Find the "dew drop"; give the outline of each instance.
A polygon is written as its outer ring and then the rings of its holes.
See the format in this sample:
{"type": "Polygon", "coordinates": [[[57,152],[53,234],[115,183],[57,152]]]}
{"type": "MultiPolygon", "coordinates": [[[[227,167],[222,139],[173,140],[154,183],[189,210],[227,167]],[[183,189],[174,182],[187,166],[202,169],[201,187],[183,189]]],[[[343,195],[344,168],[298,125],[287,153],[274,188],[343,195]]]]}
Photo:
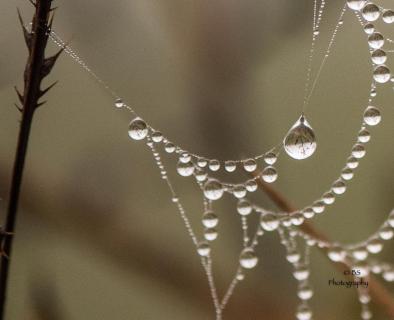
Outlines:
{"type": "Polygon", "coordinates": [[[185,163],[186,163],[190,162],[191,158],[191,155],[190,154],[186,152],[182,152],[179,158],[179,161],[185,163]]]}
{"type": "Polygon", "coordinates": [[[217,239],[218,235],[218,233],[216,229],[212,228],[206,228],[204,231],[204,238],[208,241],[213,241],[217,239]]]}
{"type": "Polygon", "coordinates": [[[358,141],[362,143],[366,143],[370,141],[371,136],[369,132],[369,131],[364,128],[358,133],[358,141]]]}
{"type": "Polygon", "coordinates": [[[206,159],[202,158],[198,158],[197,163],[198,166],[202,168],[206,167],[208,163],[208,161],[206,159]]]}
{"type": "Polygon", "coordinates": [[[334,182],[332,186],[332,190],[334,193],[339,195],[344,193],[346,190],[346,185],[342,180],[338,180],[334,182]]]}
{"type": "Polygon", "coordinates": [[[365,147],[361,144],[355,144],[352,149],[352,156],[358,159],[363,158],[365,156],[366,152],[365,147]]]}
{"type": "Polygon", "coordinates": [[[162,141],[163,141],[163,134],[159,131],[154,131],[152,134],[152,141],[156,143],[158,143],[162,141]]]}
{"type": "Polygon", "coordinates": [[[334,203],[335,201],[335,195],[331,192],[327,192],[323,195],[322,199],[324,203],[328,205],[334,203]]]}
{"type": "Polygon", "coordinates": [[[205,211],[202,218],[202,224],[207,228],[213,228],[217,226],[219,222],[219,218],[218,217],[213,211],[205,211]]]}
{"type": "Polygon", "coordinates": [[[386,52],[380,49],[376,49],[378,50],[374,50],[371,55],[372,62],[378,65],[384,64],[386,62],[387,58],[386,52]]]}
{"type": "Polygon", "coordinates": [[[218,171],[220,168],[220,163],[219,161],[214,159],[215,160],[210,160],[208,166],[211,171],[218,171]]]}
{"type": "Polygon", "coordinates": [[[297,320],[311,320],[312,318],[312,312],[309,306],[305,305],[301,305],[298,309],[296,314],[297,320]]]}
{"type": "Polygon", "coordinates": [[[364,30],[366,34],[371,35],[373,32],[374,34],[375,29],[374,25],[370,23],[369,23],[364,26],[364,30]]]}
{"type": "Polygon", "coordinates": [[[193,163],[191,162],[186,162],[179,161],[177,165],[177,170],[178,174],[185,177],[190,176],[194,173],[195,168],[193,163]]]}
{"type": "Polygon", "coordinates": [[[357,260],[361,261],[365,260],[368,256],[368,252],[365,247],[360,247],[353,249],[352,254],[352,256],[357,260]]]}
{"type": "Polygon", "coordinates": [[[257,164],[255,160],[253,159],[248,159],[243,162],[243,164],[244,170],[248,172],[252,172],[256,170],[257,166],[257,164]]]}
{"type": "Polygon", "coordinates": [[[360,10],[364,7],[367,2],[367,0],[347,0],[347,4],[350,9],[359,11],[360,10]]]}
{"type": "Polygon", "coordinates": [[[380,49],[384,44],[384,38],[381,33],[375,32],[368,37],[368,42],[369,46],[373,49],[380,49]]]}
{"type": "Polygon", "coordinates": [[[123,100],[119,98],[115,100],[115,107],[118,108],[122,108],[124,105],[123,100]]]}
{"type": "Polygon", "coordinates": [[[233,195],[237,198],[239,199],[245,197],[247,192],[246,187],[243,185],[237,185],[233,187],[233,195]]]}
{"type": "Polygon", "coordinates": [[[387,66],[383,65],[380,65],[374,69],[373,76],[374,80],[379,83],[385,83],[389,81],[391,77],[390,71],[387,66]]]}
{"type": "Polygon", "coordinates": [[[300,299],[303,300],[308,300],[312,298],[313,294],[313,290],[309,284],[305,283],[301,283],[299,286],[297,294],[300,299]]]}
{"type": "Polygon", "coordinates": [[[220,199],[223,195],[224,191],[224,187],[223,186],[218,180],[212,179],[210,180],[209,180],[205,183],[203,188],[205,197],[210,200],[216,200],[220,199]]]}
{"type": "Polygon", "coordinates": [[[276,181],[278,177],[278,174],[275,168],[271,166],[267,166],[269,167],[264,168],[263,173],[262,171],[261,176],[263,180],[264,181],[268,183],[272,183],[276,181]]]}
{"type": "Polygon", "coordinates": [[[148,128],[146,123],[142,119],[137,117],[130,122],[129,127],[129,132],[128,130],[129,137],[135,140],[141,140],[145,138],[148,134],[148,128]]]}
{"type": "Polygon", "coordinates": [[[279,227],[279,220],[274,214],[268,213],[266,214],[262,214],[260,220],[260,224],[263,229],[267,231],[273,231],[279,227]]]}
{"type": "Polygon", "coordinates": [[[394,11],[392,10],[385,10],[382,15],[382,18],[385,23],[390,24],[394,22],[394,11]]]}
{"type": "Polygon", "coordinates": [[[382,241],[376,238],[371,240],[367,243],[367,249],[370,253],[374,254],[379,253],[383,248],[383,246],[382,241]]]}
{"type": "Polygon", "coordinates": [[[241,266],[246,269],[250,269],[254,268],[257,264],[258,263],[258,259],[253,249],[251,248],[247,248],[243,250],[240,255],[239,260],[241,266]]]}
{"type": "Polygon", "coordinates": [[[385,240],[389,240],[393,238],[394,234],[394,230],[389,226],[385,226],[379,230],[379,235],[381,239],[385,240]]]}
{"type": "Polygon", "coordinates": [[[225,170],[228,172],[234,172],[236,169],[236,162],[231,160],[227,160],[229,161],[225,161],[225,170]]]}
{"type": "Polygon", "coordinates": [[[252,206],[249,201],[245,200],[240,200],[237,205],[237,210],[240,215],[245,216],[249,215],[252,211],[252,206]]]}
{"type": "Polygon", "coordinates": [[[364,119],[365,123],[371,126],[374,126],[380,123],[381,119],[381,115],[379,109],[376,109],[378,108],[372,106],[368,106],[365,111],[364,114],[364,119]]]}
{"type": "Polygon", "coordinates": [[[332,246],[328,251],[328,256],[332,261],[337,262],[342,261],[344,260],[346,256],[346,252],[339,246],[332,246]]]}
{"type": "Polygon", "coordinates": [[[315,213],[312,208],[307,208],[303,210],[303,214],[305,218],[310,219],[314,217],[315,215],[315,213]]]}
{"type": "Polygon", "coordinates": [[[351,180],[353,178],[354,174],[352,169],[346,167],[346,168],[343,169],[341,173],[341,177],[345,180],[351,180]]]}
{"type": "Polygon", "coordinates": [[[324,212],[325,208],[325,203],[322,201],[315,201],[312,206],[312,210],[316,213],[318,214],[324,212]]]}
{"type": "Polygon", "coordinates": [[[284,140],[284,147],[287,154],[291,157],[295,159],[300,160],[305,159],[309,157],[315,152],[316,148],[316,141],[314,132],[312,128],[307,121],[303,115],[302,115],[288,132],[284,140]]]}
{"type": "Polygon", "coordinates": [[[265,163],[269,165],[273,165],[277,160],[277,155],[273,152],[269,152],[264,155],[264,159],[265,163]]]}
{"type": "Polygon", "coordinates": [[[291,216],[291,223],[296,226],[300,226],[304,222],[304,218],[303,214],[302,214],[299,212],[295,213],[291,216]]]}
{"type": "Polygon", "coordinates": [[[380,14],[380,10],[378,6],[372,3],[369,3],[365,5],[362,10],[362,15],[364,18],[366,20],[372,22],[370,21],[375,21],[379,18],[380,14]]]}
{"type": "Polygon", "coordinates": [[[359,163],[358,159],[353,156],[352,156],[347,159],[347,166],[352,169],[354,169],[358,167],[359,163]]]}
{"type": "Polygon", "coordinates": [[[257,182],[253,179],[249,180],[248,180],[245,185],[247,190],[247,191],[251,192],[255,192],[256,191],[258,187],[257,182]]]}
{"type": "Polygon", "coordinates": [[[197,247],[197,251],[199,255],[204,257],[209,256],[211,249],[208,243],[204,241],[202,242],[200,242],[197,247]]]}
{"type": "Polygon", "coordinates": [[[164,145],[166,146],[164,147],[166,152],[168,153],[172,153],[174,152],[176,148],[174,144],[170,142],[168,142],[164,145]]]}
{"type": "Polygon", "coordinates": [[[309,276],[310,272],[308,267],[303,264],[298,264],[300,265],[297,265],[293,272],[293,276],[299,281],[303,281],[307,279],[309,276]]]}
{"type": "Polygon", "coordinates": [[[298,251],[294,250],[289,250],[289,251],[286,256],[287,261],[293,264],[299,262],[301,257],[300,253],[298,251]]]}

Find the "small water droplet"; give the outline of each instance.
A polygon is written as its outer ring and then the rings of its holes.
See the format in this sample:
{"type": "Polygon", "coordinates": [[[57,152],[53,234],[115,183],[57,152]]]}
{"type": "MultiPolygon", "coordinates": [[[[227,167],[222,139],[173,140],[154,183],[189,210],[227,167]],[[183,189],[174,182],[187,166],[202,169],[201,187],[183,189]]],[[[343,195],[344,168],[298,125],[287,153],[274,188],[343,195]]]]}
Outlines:
{"type": "Polygon", "coordinates": [[[178,174],[185,177],[190,176],[194,173],[195,168],[193,163],[191,162],[186,162],[179,161],[177,165],[177,170],[178,174]]]}
{"type": "Polygon", "coordinates": [[[387,58],[386,52],[380,49],[376,49],[378,50],[374,50],[371,55],[372,62],[378,65],[384,64],[386,62],[387,58]]]}
{"type": "Polygon", "coordinates": [[[251,192],[255,192],[257,190],[258,186],[257,182],[253,179],[249,180],[248,180],[245,185],[247,190],[247,191],[251,192]]]}
{"type": "Polygon", "coordinates": [[[369,131],[364,128],[363,129],[362,128],[358,134],[358,141],[362,143],[366,143],[370,141],[371,136],[369,131]]]}
{"type": "Polygon", "coordinates": [[[308,300],[312,298],[313,294],[313,290],[309,284],[303,282],[299,284],[298,291],[297,293],[298,297],[302,300],[308,300]]]}
{"type": "Polygon", "coordinates": [[[279,220],[274,214],[268,213],[266,214],[262,214],[260,220],[260,224],[263,229],[267,231],[272,231],[278,228],[279,226],[279,220]]]}
{"type": "Polygon", "coordinates": [[[352,156],[358,159],[363,158],[365,156],[366,152],[365,147],[361,144],[355,144],[352,149],[352,156]]]}
{"type": "Polygon", "coordinates": [[[243,185],[237,185],[233,187],[233,195],[237,198],[239,199],[245,197],[247,192],[246,187],[243,185]]]}
{"type": "Polygon", "coordinates": [[[369,23],[364,26],[364,30],[366,34],[371,35],[373,32],[374,34],[375,29],[374,25],[370,23],[369,23]]]}
{"type": "Polygon", "coordinates": [[[346,185],[342,180],[338,180],[334,182],[332,186],[332,190],[334,193],[339,195],[344,193],[346,190],[346,185]]]}
{"type": "Polygon", "coordinates": [[[174,152],[176,148],[174,144],[170,142],[167,142],[165,145],[165,151],[168,153],[172,153],[174,152]]]}
{"type": "Polygon", "coordinates": [[[341,177],[345,180],[350,180],[352,179],[354,175],[353,170],[347,167],[343,169],[341,173],[341,177]]]}
{"type": "Polygon", "coordinates": [[[204,194],[207,199],[212,200],[216,200],[220,199],[223,195],[224,191],[224,188],[222,184],[217,180],[211,179],[212,180],[208,180],[204,185],[204,194]]]}
{"type": "Polygon", "coordinates": [[[278,174],[275,168],[271,166],[267,166],[269,167],[264,168],[263,172],[261,174],[262,179],[267,183],[272,183],[276,181],[278,177],[278,174]]]}
{"type": "Polygon", "coordinates": [[[277,155],[273,152],[269,152],[264,155],[264,159],[265,163],[269,165],[273,165],[277,160],[277,155]]]}
{"type": "Polygon", "coordinates": [[[159,131],[154,131],[152,134],[152,141],[156,143],[158,143],[162,141],[163,141],[163,134],[159,131]]]}
{"type": "Polygon", "coordinates": [[[203,257],[209,256],[211,249],[208,243],[204,241],[198,244],[197,251],[200,256],[205,256],[203,257]]]}
{"type": "Polygon", "coordinates": [[[328,256],[332,261],[336,262],[343,261],[346,257],[346,251],[345,251],[339,246],[332,246],[328,251],[328,256]]]}
{"type": "Polygon", "coordinates": [[[202,224],[207,228],[213,228],[217,226],[219,222],[219,218],[218,217],[213,211],[205,211],[202,218],[202,224]]]}
{"type": "Polygon", "coordinates": [[[225,161],[225,170],[228,172],[234,172],[236,169],[236,162],[231,160],[227,160],[229,161],[225,161]]]}
{"type": "Polygon", "coordinates": [[[374,126],[380,123],[381,119],[381,115],[379,109],[376,109],[378,108],[372,106],[368,106],[365,111],[364,114],[364,119],[365,123],[371,126],[374,126]]]}
{"type": "Polygon", "coordinates": [[[204,231],[204,238],[208,241],[213,241],[217,239],[218,235],[218,233],[216,229],[212,228],[206,228],[204,231]]]}
{"type": "Polygon", "coordinates": [[[249,201],[245,200],[240,200],[237,205],[237,210],[240,215],[245,216],[249,215],[252,211],[252,206],[249,201]]]}
{"type": "Polygon", "coordinates": [[[115,107],[118,108],[122,108],[124,105],[123,100],[119,98],[115,100],[115,107]]]}
{"type": "Polygon", "coordinates": [[[367,249],[370,253],[375,254],[379,253],[383,248],[383,245],[380,239],[374,238],[376,239],[371,239],[367,244],[367,249]]]}
{"type": "Polygon", "coordinates": [[[218,160],[212,159],[214,160],[210,160],[208,165],[210,170],[213,171],[218,171],[220,168],[220,162],[218,160]]]}
{"type": "Polygon", "coordinates": [[[243,162],[244,170],[248,172],[252,172],[256,170],[257,166],[256,161],[253,159],[248,159],[243,162]]]}
{"type": "Polygon", "coordinates": [[[253,249],[251,248],[247,248],[243,250],[240,255],[239,260],[241,266],[246,269],[250,269],[254,268],[257,264],[258,263],[258,259],[253,249]]]}

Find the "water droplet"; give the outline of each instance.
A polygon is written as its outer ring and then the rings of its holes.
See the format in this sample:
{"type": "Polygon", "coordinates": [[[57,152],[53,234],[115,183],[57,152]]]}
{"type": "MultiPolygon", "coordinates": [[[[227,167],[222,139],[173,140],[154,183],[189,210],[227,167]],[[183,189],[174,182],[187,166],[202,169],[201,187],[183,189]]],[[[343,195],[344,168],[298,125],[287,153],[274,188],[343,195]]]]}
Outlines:
{"type": "Polygon", "coordinates": [[[236,162],[231,160],[227,160],[229,161],[225,161],[225,170],[228,172],[234,172],[236,169],[236,162]]]}
{"type": "Polygon", "coordinates": [[[315,213],[312,208],[306,208],[303,210],[303,214],[305,218],[310,219],[314,217],[315,215],[315,213]]]}
{"type": "Polygon", "coordinates": [[[374,34],[375,29],[374,25],[370,23],[369,23],[364,26],[364,30],[366,34],[371,35],[373,32],[374,34]]]}
{"type": "Polygon", "coordinates": [[[380,10],[378,6],[372,3],[369,3],[365,5],[362,10],[362,15],[366,21],[375,21],[379,18],[380,14],[380,10]]]}
{"type": "Polygon", "coordinates": [[[339,246],[332,246],[328,251],[328,256],[332,261],[336,262],[343,261],[346,257],[346,251],[345,251],[339,246]]]}
{"type": "Polygon", "coordinates": [[[129,137],[135,140],[141,140],[145,138],[148,134],[148,130],[147,125],[141,118],[136,118],[132,120],[129,125],[129,132],[128,130],[129,137]]]}
{"type": "Polygon", "coordinates": [[[308,300],[312,298],[313,294],[313,290],[309,284],[307,283],[300,283],[297,294],[298,296],[301,300],[308,300]]]}
{"type": "Polygon", "coordinates": [[[382,18],[384,22],[390,24],[394,22],[394,11],[392,10],[385,10],[382,15],[382,18]]]}
{"type": "Polygon", "coordinates": [[[364,320],[368,320],[372,319],[372,314],[370,310],[362,310],[361,315],[361,319],[364,320]]]}
{"type": "Polygon", "coordinates": [[[366,292],[361,292],[359,295],[359,300],[361,304],[368,304],[371,300],[371,299],[370,295],[366,292]]]}
{"type": "Polygon", "coordinates": [[[269,167],[264,168],[263,172],[261,174],[262,179],[266,182],[268,183],[272,183],[276,181],[278,177],[278,174],[275,168],[271,166],[267,166],[269,167]]]}
{"type": "Polygon", "coordinates": [[[165,151],[168,153],[172,153],[174,152],[176,148],[174,144],[170,142],[167,142],[165,146],[165,151]]]}
{"type": "Polygon", "coordinates": [[[364,128],[363,129],[362,128],[358,134],[358,141],[362,143],[366,143],[370,141],[371,136],[369,132],[369,131],[364,128]]]}
{"type": "Polygon", "coordinates": [[[210,180],[208,180],[204,185],[204,194],[207,199],[212,200],[216,200],[220,199],[223,195],[224,191],[224,187],[223,186],[219,181],[212,179],[210,180]]]}
{"type": "Polygon", "coordinates": [[[291,217],[291,223],[296,226],[300,226],[304,221],[304,215],[299,212],[294,213],[291,217]]]}
{"type": "Polygon", "coordinates": [[[381,115],[379,109],[376,109],[378,108],[372,106],[368,106],[365,111],[364,114],[364,119],[365,123],[371,126],[374,126],[380,123],[381,119],[381,115]]]}
{"type": "Polygon", "coordinates": [[[352,156],[358,159],[363,158],[365,156],[366,152],[365,147],[361,144],[355,144],[352,149],[352,156]]]}
{"type": "Polygon", "coordinates": [[[245,276],[243,273],[239,273],[236,275],[236,279],[239,281],[240,281],[244,280],[245,276]]]}
{"type": "Polygon", "coordinates": [[[367,249],[370,253],[374,254],[378,253],[383,249],[383,245],[380,239],[375,238],[375,239],[370,240],[367,244],[367,249]]]}
{"type": "Polygon", "coordinates": [[[205,211],[202,218],[202,224],[207,228],[213,228],[217,226],[219,222],[219,218],[218,217],[213,211],[205,211]]]}
{"type": "Polygon", "coordinates": [[[197,251],[199,255],[204,257],[209,256],[211,249],[208,243],[204,241],[202,242],[200,242],[197,247],[197,251]]]}
{"type": "Polygon", "coordinates": [[[327,192],[323,195],[322,199],[324,203],[329,205],[330,204],[331,204],[335,202],[335,195],[331,192],[327,192]]]}
{"type": "Polygon", "coordinates": [[[319,201],[315,201],[312,206],[312,210],[316,213],[318,214],[324,212],[325,209],[325,205],[323,201],[317,200],[319,201]]]}
{"type": "Polygon", "coordinates": [[[256,191],[258,187],[257,182],[253,179],[247,181],[245,186],[246,186],[247,191],[251,192],[255,192],[256,191]]]}
{"type": "Polygon", "coordinates": [[[368,42],[369,46],[373,49],[380,49],[384,44],[384,38],[381,33],[375,32],[368,37],[368,42]]]}
{"type": "Polygon", "coordinates": [[[279,226],[279,220],[274,214],[268,213],[266,214],[262,214],[260,220],[260,224],[263,229],[267,231],[272,231],[278,228],[279,226]]]}
{"type": "Polygon", "coordinates": [[[122,108],[124,105],[123,100],[119,98],[115,100],[115,107],[118,108],[122,108]]]}
{"type": "Polygon", "coordinates": [[[163,139],[163,134],[159,131],[154,131],[152,134],[152,141],[155,141],[153,142],[158,143],[162,141],[163,139]]]}
{"type": "Polygon", "coordinates": [[[235,197],[239,199],[242,198],[246,196],[247,191],[244,185],[237,185],[233,187],[233,193],[235,197]]]}
{"type": "Polygon", "coordinates": [[[185,163],[181,161],[179,161],[177,165],[177,170],[178,174],[185,177],[190,176],[194,173],[195,168],[193,163],[191,162],[187,162],[185,163]]]}
{"type": "Polygon", "coordinates": [[[394,228],[394,209],[390,214],[388,219],[387,221],[392,228],[394,228]]]}
{"type": "Polygon", "coordinates": [[[248,172],[252,172],[256,170],[257,166],[256,161],[253,159],[248,159],[243,162],[244,170],[248,172]]]}
{"type": "Polygon", "coordinates": [[[344,193],[346,190],[346,185],[342,180],[338,180],[334,182],[332,186],[332,190],[334,193],[339,195],[344,193]]]}
{"type": "Polygon", "coordinates": [[[249,201],[245,200],[240,200],[237,205],[237,210],[240,215],[245,216],[249,215],[252,211],[252,206],[249,201]]]}
{"type": "Polygon", "coordinates": [[[241,266],[246,269],[250,269],[254,268],[257,264],[258,263],[258,259],[253,249],[251,248],[246,248],[241,252],[239,260],[241,266]]]}
{"type": "Polygon", "coordinates": [[[291,250],[289,250],[286,256],[287,261],[293,264],[299,262],[301,257],[300,253],[297,251],[293,249],[291,250]]]}
{"type": "Polygon", "coordinates": [[[347,167],[343,169],[341,173],[341,177],[345,180],[350,180],[352,179],[354,175],[353,170],[347,167]]]}
{"type": "Polygon", "coordinates": [[[380,65],[374,69],[373,76],[374,80],[379,83],[385,83],[389,81],[391,77],[390,70],[384,65],[380,65]]]}
{"type": "Polygon", "coordinates": [[[218,160],[212,159],[214,160],[210,160],[208,165],[210,170],[213,171],[218,171],[220,168],[220,162],[218,160]]]}
{"type": "Polygon", "coordinates": [[[206,180],[208,176],[208,175],[205,170],[198,168],[194,168],[196,169],[195,172],[195,176],[197,181],[202,182],[206,180]]]}
{"type": "Polygon", "coordinates": [[[206,167],[208,163],[208,161],[207,160],[203,158],[199,158],[197,161],[197,165],[202,168],[206,167]]]}
{"type": "Polygon", "coordinates": [[[386,52],[380,49],[376,49],[378,50],[374,50],[371,55],[372,62],[378,65],[384,64],[386,62],[387,58],[386,52]]]}
{"type": "Polygon", "coordinates": [[[186,152],[182,152],[179,158],[179,161],[185,163],[186,163],[190,162],[191,158],[191,155],[190,154],[186,152]]]}
{"type": "Polygon", "coordinates": [[[383,276],[384,279],[389,282],[393,282],[394,280],[394,269],[388,269],[390,270],[385,270],[382,276],[383,276]]]}
{"type": "Polygon", "coordinates": [[[379,231],[379,235],[381,239],[385,240],[389,240],[393,238],[394,234],[394,230],[389,226],[383,226],[379,231]]]}
{"type": "Polygon", "coordinates": [[[312,318],[312,312],[309,306],[305,305],[300,305],[298,309],[296,314],[297,320],[311,320],[312,318]]]}
{"type": "Polygon", "coordinates": [[[298,264],[294,270],[293,272],[293,276],[299,281],[303,281],[307,279],[309,276],[310,272],[308,267],[303,264],[298,264]]]}
{"type": "Polygon", "coordinates": [[[216,229],[212,228],[206,228],[204,231],[204,238],[208,241],[213,241],[217,239],[218,235],[218,233],[216,229]]]}
{"type": "Polygon", "coordinates": [[[364,7],[367,2],[367,0],[347,0],[347,4],[350,9],[359,11],[360,10],[364,7]]]}
{"type": "Polygon", "coordinates": [[[358,159],[352,156],[347,159],[347,166],[352,169],[354,169],[358,167],[359,163],[358,159]]]}
{"type": "Polygon", "coordinates": [[[352,255],[355,259],[360,261],[365,260],[368,256],[368,252],[365,247],[359,247],[352,250],[352,255]]]}
{"type": "Polygon", "coordinates": [[[302,115],[289,131],[286,136],[284,140],[284,147],[287,154],[291,157],[298,160],[305,159],[311,156],[315,152],[316,148],[316,143],[314,131],[307,121],[303,115],[302,115]]]}
{"type": "Polygon", "coordinates": [[[273,165],[277,160],[277,155],[273,152],[269,152],[264,155],[264,159],[265,163],[269,165],[273,165]]]}

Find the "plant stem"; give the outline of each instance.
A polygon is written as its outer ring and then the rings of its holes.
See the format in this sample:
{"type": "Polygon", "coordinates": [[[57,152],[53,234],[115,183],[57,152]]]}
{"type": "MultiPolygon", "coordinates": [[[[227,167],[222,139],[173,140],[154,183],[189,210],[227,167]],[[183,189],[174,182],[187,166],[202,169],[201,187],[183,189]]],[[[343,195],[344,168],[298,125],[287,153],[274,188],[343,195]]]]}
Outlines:
{"type": "Polygon", "coordinates": [[[29,50],[29,54],[26,65],[24,77],[24,94],[19,96],[23,106],[21,107],[22,116],[13,170],[5,226],[5,232],[10,234],[5,236],[3,246],[4,253],[1,257],[0,290],[0,319],[3,320],[5,316],[5,309],[7,285],[12,248],[22,181],[25,162],[29,139],[30,131],[34,113],[39,105],[39,100],[43,93],[40,89],[42,79],[46,76],[43,72],[45,65],[45,51],[47,43],[47,30],[51,9],[51,4],[52,0],[37,0],[35,4],[35,13],[33,18],[32,33],[25,33],[25,37],[29,50]]]}

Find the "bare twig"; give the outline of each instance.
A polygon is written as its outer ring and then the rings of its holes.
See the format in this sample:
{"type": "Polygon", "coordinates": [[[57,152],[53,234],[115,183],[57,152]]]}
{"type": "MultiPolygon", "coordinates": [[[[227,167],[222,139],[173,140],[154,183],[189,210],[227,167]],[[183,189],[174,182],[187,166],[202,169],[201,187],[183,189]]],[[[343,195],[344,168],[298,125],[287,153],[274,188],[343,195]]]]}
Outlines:
{"type": "MultiPolygon", "coordinates": [[[[21,122],[10,190],[7,214],[5,224],[5,231],[14,234],[20,192],[26,155],[33,116],[36,109],[44,103],[38,101],[48,90],[41,90],[41,82],[51,71],[58,57],[59,53],[49,58],[45,58],[45,50],[47,45],[48,35],[48,28],[50,28],[52,22],[51,11],[52,0],[37,0],[36,2],[30,1],[34,4],[35,12],[32,21],[32,26],[31,33],[25,26],[19,11],[18,12],[20,22],[22,26],[25,41],[28,48],[28,57],[24,74],[24,91],[22,95],[16,88],[19,101],[23,107],[16,106],[22,114],[22,118],[21,122]]],[[[9,236],[4,238],[3,248],[5,253],[1,258],[0,289],[0,319],[4,319],[4,313],[6,297],[7,282],[12,246],[13,236],[9,236]]]]}
{"type": "MultiPolygon", "coordinates": [[[[370,274],[369,279],[369,291],[372,298],[375,303],[381,306],[390,319],[394,319],[394,298],[388,290],[370,274]]],[[[277,207],[286,212],[295,212],[297,209],[279,192],[269,185],[264,182],[260,179],[256,179],[261,190],[265,192],[276,205],[277,207]]],[[[306,221],[299,227],[303,232],[325,242],[331,243],[328,237],[322,232],[314,227],[310,221],[306,221]]],[[[334,262],[335,266],[341,271],[345,270],[349,268],[347,264],[339,262],[334,262]]],[[[328,249],[325,248],[319,248],[324,252],[328,249]]]]}

